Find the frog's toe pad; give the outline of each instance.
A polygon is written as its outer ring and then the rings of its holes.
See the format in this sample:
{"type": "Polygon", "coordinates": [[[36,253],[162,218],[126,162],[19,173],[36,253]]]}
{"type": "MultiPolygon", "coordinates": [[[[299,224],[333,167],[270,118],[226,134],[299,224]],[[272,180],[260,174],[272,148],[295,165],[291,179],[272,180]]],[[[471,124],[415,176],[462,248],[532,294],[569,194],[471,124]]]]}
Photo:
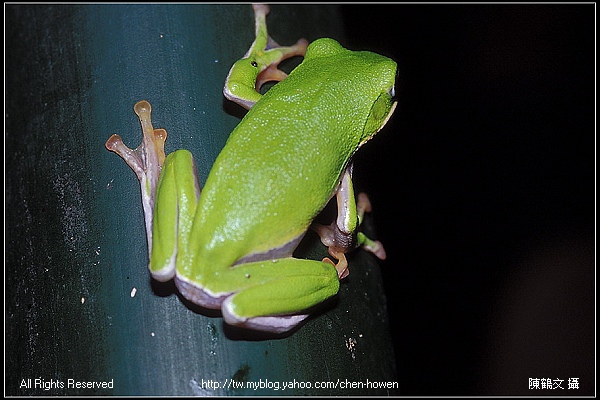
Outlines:
{"type": "Polygon", "coordinates": [[[284,333],[292,329],[308,317],[308,314],[300,314],[277,316],[263,316],[247,318],[238,316],[233,310],[233,307],[231,303],[232,295],[223,301],[221,309],[224,321],[230,325],[249,329],[275,333],[284,333]]]}

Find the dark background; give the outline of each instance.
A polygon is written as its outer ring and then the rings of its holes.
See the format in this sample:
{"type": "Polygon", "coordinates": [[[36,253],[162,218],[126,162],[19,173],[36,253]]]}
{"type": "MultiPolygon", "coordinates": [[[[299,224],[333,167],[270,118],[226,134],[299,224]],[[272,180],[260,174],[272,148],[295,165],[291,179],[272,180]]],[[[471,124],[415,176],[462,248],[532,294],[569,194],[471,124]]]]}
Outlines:
{"type": "MultiPolygon", "coordinates": [[[[346,24],[345,47],[375,51],[392,57],[399,63],[399,107],[387,127],[357,154],[354,171],[357,189],[368,192],[374,205],[372,226],[387,248],[388,259],[382,264],[401,395],[594,395],[595,383],[595,5],[341,5],[346,24]],[[530,378],[562,380],[562,389],[528,390],[530,378]],[[579,389],[568,389],[569,378],[579,378],[579,389]]],[[[134,179],[118,159],[103,148],[104,139],[114,131],[140,135],[131,108],[134,99],[151,97],[160,126],[173,127],[170,148],[187,147],[198,140],[182,133],[196,126],[212,135],[200,147],[219,147],[230,130],[210,106],[202,116],[173,106],[203,100],[212,105],[221,103],[220,86],[229,66],[224,61],[240,57],[230,38],[247,35],[251,12],[223,6],[213,11],[215,31],[227,39],[209,54],[212,68],[198,68],[204,40],[178,43],[181,13],[171,10],[151,18],[152,26],[172,34],[164,44],[131,34],[147,29],[148,19],[133,20],[132,8],[95,15],[84,6],[51,5],[41,11],[23,10],[7,26],[6,109],[7,223],[6,297],[7,379],[14,394],[16,380],[24,377],[101,379],[125,374],[116,393],[190,393],[172,385],[191,374],[197,378],[210,369],[211,358],[179,356],[215,350],[213,332],[205,330],[204,317],[188,313],[175,296],[161,297],[153,294],[145,266],[146,248],[140,232],[139,193],[122,179],[134,179]],[[153,57],[169,70],[165,76],[131,74],[142,66],[153,71],[153,57]],[[173,336],[163,342],[145,334],[153,326],[168,326],[173,336]],[[140,54],[116,43],[155,45],[140,54]],[[131,204],[139,214],[118,209],[118,204],[131,204]],[[197,340],[188,340],[188,327],[204,327],[193,331],[197,340]],[[203,82],[216,83],[216,90],[206,90],[203,82]],[[139,288],[135,299],[130,297],[131,286],[139,288]],[[141,41],[122,41],[130,35],[141,41]]],[[[337,364],[331,355],[341,354],[324,329],[302,329],[288,340],[303,342],[288,352],[284,341],[261,342],[221,341],[218,356],[259,354],[295,377],[298,365],[318,373],[337,364]],[[270,346],[268,358],[260,346],[270,346]]],[[[269,18],[281,44],[312,32],[315,24],[326,32],[338,22],[327,23],[329,7],[318,6],[320,22],[306,23],[305,32],[295,31],[292,6],[278,5],[269,18]]],[[[388,361],[360,346],[358,362],[341,366],[367,377],[364,359],[372,355],[383,368],[388,361]]],[[[380,291],[364,287],[365,297],[377,301],[380,291]]],[[[207,17],[201,9],[188,17],[207,17]]],[[[373,336],[365,334],[364,343],[374,342],[373,336]]],[[[350,326],[359,324],[343,313],[350,326]]],[[[208,160],[206,153],[198,152],[199,159],[208,160]]],[[[189,37],[205,33],[198,28],[189,37]]]]}
{"type": "Polygon", "coordinates": [[[399,105],[394,117],[385,129],[358,153],[354,169],[358,187],[371,195],[378,236],[386,246],[388,260],[382,265],[402,395],[488,395],[511,394],[550,395],[593,395],[595,391],[595,41],[595,5],[425,5],[343,6],[349,48],[372,50],[392,57],[399,63],[399,105]],[[529,378],[561,379],[563,389],[528,390],[529,378]],[[568,378],[578,378],[579,390],[568,389],[568,378]]]}

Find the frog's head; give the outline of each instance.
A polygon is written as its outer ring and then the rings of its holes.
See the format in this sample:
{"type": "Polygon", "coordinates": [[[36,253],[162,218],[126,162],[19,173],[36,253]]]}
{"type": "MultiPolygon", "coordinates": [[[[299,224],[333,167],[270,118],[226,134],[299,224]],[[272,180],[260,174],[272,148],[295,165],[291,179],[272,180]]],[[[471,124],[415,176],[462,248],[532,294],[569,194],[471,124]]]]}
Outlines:
{"type": "Polygon", "coordinates": [[[347,99],[352,103],[353,117],[359,119],[354,122],[362,126],[359,141],[359,146],[363,144],[383,128],[393,113],[397,104],[395,93],[395,85],[397,69],[397,63],[390,58],[368,51],[351,51],[341,46],[336,40],[328,38],[322,38],[310,43],[306,53],[305,60],[320,60],[323,65],[329,64],[327,70],[329,74],[336,76],[335,81],[342,85],[347,99]]]}

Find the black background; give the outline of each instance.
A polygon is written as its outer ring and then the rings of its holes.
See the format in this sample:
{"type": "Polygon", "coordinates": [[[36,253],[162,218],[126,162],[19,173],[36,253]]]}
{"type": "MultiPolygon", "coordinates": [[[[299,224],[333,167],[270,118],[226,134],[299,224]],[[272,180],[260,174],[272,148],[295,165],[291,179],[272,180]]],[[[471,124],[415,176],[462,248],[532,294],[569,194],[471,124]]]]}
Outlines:
{"type": "Polygon", "coordinates": [[[354,171],[358,187],[371,195],[378,237],[385,243],[389,258],[382,264],[402,395],[491,395],[514,394],[547,395],[594,395],[595,385],[595,5],[533,4],[343,6],[349,49],[368,49],[394,58],[399,64],[399,105],[394,117],[385,129],[357,154],[354,171]],[[528,389],[529,378],[550,379],[564,389],[528,389]],[[578,378],[579,389],[569,389],[568,378],[578,378]]]}
{"type": "MultiPolygon", "coordinates": [[[[398,109],[387,127],[357,154],[354,171],[357,188],[371,195],[376,235],[385,244],[389,258],[382,264],[401,395],[594,395],[595,384],[595,4],[399,5],[342,5],[349,48],[370,50],[390,56],[399,63],[398,109]],[[562,389],[527,389],[530,378],[562,380],[562,389]],[[579,378],[579,389],[568,389],[569,378],[579,378]]],[[[52,6],[48,18],[21,19],[8,28],[7,77],[6,148],[9,172],[6,196],[11,238],[7,242],[7,332],[11,383],[25,371],[48,371],[43,378],[105,376],[104,366],[126,369],[129,365],[149,380],[163,368],[171,373],[185,361],[152,364],[152,358],[137,359],[139,349],[121,327],[137,332],[127,311],[135,308],[117,308],[114,327],[105,325],[103,306],[115,309],[125,303],[118,288],[108,287],[123,278],[117,268],[98,268],[98,260],[110,260],[105,221],[94,214],[96,204],[115,204],[108,201],[113,173],[107,175],[104,158],[120,163],[101,146],[113,125],[122,127],[135,121],[128,98],[113,94],[115,114],[93,101],[119,89],[95,80],[99,65],[86,70],[86,46],[71,45],[96,41],[72,29],[79,11],[52,6]],[[92,126],[99,136],[93,144],[83,133],[92,126]],[[107,353],[103,346],[117,336],[114,346],[107,353]],[[132,348],[131,354],[115,355],[118,350],[132,348]],[[55,24],[63,10],[65,24],[55,24]],[[56,135],[61,140],[46,140],[46,134],[56,135]],[[128,363],[112,363],[110,356],[128,363]]],[[[109,53],[101,66],[117,62],[126,71],[136,66],[109,53]]],[[[145,354],[168,356],[172,353],[147,347],[145,354]]],[[[163,122],[185,132],[185,121],[163,122]]],[[[145,254],[145,243],[136,236],[138,254],[145,254]]],[[[135,194],[116,186],[118,196],[135,194]]],[[[117,28],[134,25],[116,18],[117,28]]],[[[98,35],[115,34],[108,25],[98,35]]],[[[145,313],[161,317],[150,305],[145,313]]],[[[177,95],[182,86],[178,81],[172,91],[177,95]]],[[[176,340],[169,349],[182,348],[176,340]]],[[[178,109],[173,118],[186,114],[178,109]]],[[[127,302],[130,287],[124,286],[127,302]]],[[[94,52],[89,59],[102,58],[94,52]]]]}

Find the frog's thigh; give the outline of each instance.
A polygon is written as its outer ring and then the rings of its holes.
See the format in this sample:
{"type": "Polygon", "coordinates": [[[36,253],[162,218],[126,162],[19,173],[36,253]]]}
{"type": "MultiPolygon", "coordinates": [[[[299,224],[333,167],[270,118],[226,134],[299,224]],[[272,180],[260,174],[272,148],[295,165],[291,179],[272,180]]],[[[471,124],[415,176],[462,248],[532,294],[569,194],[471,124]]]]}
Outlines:
{"type": "Polygon", "coordinates": [[[224,319],[228,324],[278,332],[283,332],[292,328],[307,316],[297,314],[320,303],[336,294],[339,288],[339,281],[336,269],[329,264],[320,261],[288,258],[275,261],[253,262],[250,268],[243,266],[235,267],[230,271],[235,274],[243,273],[247,280],[251,281],[253,276],[253,269],[262,276],[266,272],[270,274],[270,279],[257,279],[256,284],[252,284],[225,299],[222,305],[222,311],[224,319]]]}
{"type": "Polygon", "coordinates": [[[153,218],[153,232],[152,236],[153,244],[149,267],[151,274],[156,280],[164,282],[172,278],[175,273],[175,262],[188,247],[189,235],[197,202],[200,194],[200,190],[195,175],[195,167],[193,157],[188,150],[177,150],[176,152],[169,154],[162,169],[155,199],[153,218]]]}

